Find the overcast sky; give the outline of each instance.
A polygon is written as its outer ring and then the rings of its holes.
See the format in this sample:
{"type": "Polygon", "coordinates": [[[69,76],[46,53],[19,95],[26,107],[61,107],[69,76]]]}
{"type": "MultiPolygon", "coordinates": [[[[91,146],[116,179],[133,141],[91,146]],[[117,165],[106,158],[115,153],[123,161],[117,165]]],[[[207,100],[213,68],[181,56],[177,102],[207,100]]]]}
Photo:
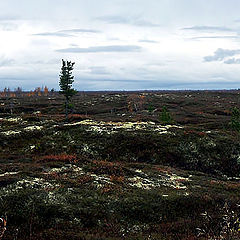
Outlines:
{"type": "Polygon", "coordinates": [[[50,88],[58,89],[59,74],[61,66],[61,59],[71,60],[75,62],[74,74],[75,78],[74,87],[79,90],[127,90],[150,89],[221,89],[240,88],[240,1],[236,0],[80,0],[43,0],[39,1],[27,0],[0,0],[0,89],[7,87],[13,88],[20,86],[27,90],[46,85],[50,88]]]}

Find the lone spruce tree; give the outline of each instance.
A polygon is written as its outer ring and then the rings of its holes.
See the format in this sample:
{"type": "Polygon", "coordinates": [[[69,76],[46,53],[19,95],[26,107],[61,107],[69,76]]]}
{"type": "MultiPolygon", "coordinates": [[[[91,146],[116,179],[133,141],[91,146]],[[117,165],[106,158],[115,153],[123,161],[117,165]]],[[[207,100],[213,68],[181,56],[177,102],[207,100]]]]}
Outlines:
{"type": "Polygon", "coordinates": [[[173,119],[169,111],[166,106],[163,106],[162,109],[162,111],[160,115],[160,120],[162,124],[169,124],[173,123],[173,119]]]}
{"type": "Polygon", "coordinates": [[[70,106],[70,102],[71,98],[78,92],[76,90],[72,88],[72,85],[74,81],[74,76],[72,76],[73,67],[75,63],[70,61],[64,61],[62,58],[62,66],[61,68],[59,85],[60,89],[60,94],[63,94],[65,97],[65,109],[66,121],[68,118],[68,114],[70,106]]]}

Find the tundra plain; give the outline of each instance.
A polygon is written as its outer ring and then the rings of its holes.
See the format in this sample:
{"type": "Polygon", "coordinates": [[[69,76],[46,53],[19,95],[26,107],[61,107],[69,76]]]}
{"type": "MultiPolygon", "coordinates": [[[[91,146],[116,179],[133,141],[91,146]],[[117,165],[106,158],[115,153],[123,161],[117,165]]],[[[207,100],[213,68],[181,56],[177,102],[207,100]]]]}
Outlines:
{"type": "Polygon", "coordinates": [[[161,239],[166,240],[189,239],[216,239],[221,236],[227,236],[223,218],[227,215],[235,225],[232,228],[232,239],[240,239],[236,227],[239,211],[238,207],[240,195],[240,142],[239,133],[230,128],[231,112],[234,107],[240,107],[239,90],[230,91],[170,91],[116,92],[79,92],[73,99],[73,110],[66,122],[64,114],[64,98],[56,92],[41,96],[24,96],[0,97],[0,215],[7,218],[7,227],[2,239],[34,240],[49,239],[82,239],[87,240],[140,239],[161,239]],[[160,117],[163,106],[166,106],[173,119],[171,123],[162,122],[160,117]]]}

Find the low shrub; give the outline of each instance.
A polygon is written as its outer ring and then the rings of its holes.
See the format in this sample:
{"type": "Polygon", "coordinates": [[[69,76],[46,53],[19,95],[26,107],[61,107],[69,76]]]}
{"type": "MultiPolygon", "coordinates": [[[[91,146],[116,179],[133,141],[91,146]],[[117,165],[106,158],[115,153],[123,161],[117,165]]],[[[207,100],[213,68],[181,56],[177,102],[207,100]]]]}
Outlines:
{"type": "Polygon", "coordinates": [[[240,132],[240,110],[236,107],[234,108],[233,109],[231,115],[231,120],[230,125],[232,129],[237,131],[240,132]]]}
{"type": "Polygon", "coordinates": [[[93,160],[93,162],[92,162],[86,166],[85,165],[86,170],[99,174],[105,174],[117,176],[121,176],[125,173],[123,173],[123,169],[122,164],[114,162],[110,162],[101,160],[93,160]]]}
{"type": "Polygon", "coordinates": [[[64,154],[60,154],[58,155],[47,155],[43,156],[37,160],[39,161],[37,162],[59,162],[72,163],[76,163],[77,161],[77,156],[75,155],[64,154]]]}
{"type": "Polygon", "coordinates": [[[230,204],[226,202],[223,206],[220,206],[214,214],[210,214],[209,212],[205,211],[205,212],[201,214],[202,218],[202,226],[196,229],[198,233],[198,237],[204,236],[207,239],[219,239],[238,240],[240,237],[240,219],[239,204],[237,208],[233,206],[230,206],[230,204]]]}

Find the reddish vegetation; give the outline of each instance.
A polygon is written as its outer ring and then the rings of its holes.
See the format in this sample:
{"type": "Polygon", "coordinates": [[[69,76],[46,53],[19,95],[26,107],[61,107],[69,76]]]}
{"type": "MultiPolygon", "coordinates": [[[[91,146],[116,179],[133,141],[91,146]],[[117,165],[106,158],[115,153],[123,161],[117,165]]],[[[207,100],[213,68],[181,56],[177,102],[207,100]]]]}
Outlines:
{"type": "Polygon", "coordinates": [[[192,135],[206,136],[206,133],[201,131],[191,130],[186,130],[185,132],[184,130],[184,135],[189,135],[194,134],[192,135]]]}
{"type": "Polygon", "coordinates": [[[170,174],[172,173],[171,169],[166,167],[167,168],[158,167],[154,167],[154,171],[155,169],[158,173],[159,172],[170,174]]]}
{"type": "Polygon", "coordinates": [[[91,171],[98,173],[104,174],[108,174],[118,176],[122,176],[123,174],[122,164],[120,163],[114,162],[110,162],[101,160],[99,161],[95,160],[94,159],[93,164],[91,167],[91,171]]]}
{"type": "Polygon", "coordinates": [[[125,181],[125,177],[123,176],[119,176],[111,175],[110,177],[110,181],[114,183],[123,183],[125,181]]]}
{"type": "Polygon", "coordinates": [[[76,163],[77,161],[77,156],[75,155],[63,154],[59,154],[61,155],[47,155],[42,157],[38,159],[38,161],[43,162],[50,162],[52,161],[70,163],[76,163]]]}
{"type": "Polygon", "coordinates": [[[77,178],[77,183],[81,185],[81,184],[85,184],[91,182],[93,179],[93,177],[88,175],[83,175],[77,178]]]}

